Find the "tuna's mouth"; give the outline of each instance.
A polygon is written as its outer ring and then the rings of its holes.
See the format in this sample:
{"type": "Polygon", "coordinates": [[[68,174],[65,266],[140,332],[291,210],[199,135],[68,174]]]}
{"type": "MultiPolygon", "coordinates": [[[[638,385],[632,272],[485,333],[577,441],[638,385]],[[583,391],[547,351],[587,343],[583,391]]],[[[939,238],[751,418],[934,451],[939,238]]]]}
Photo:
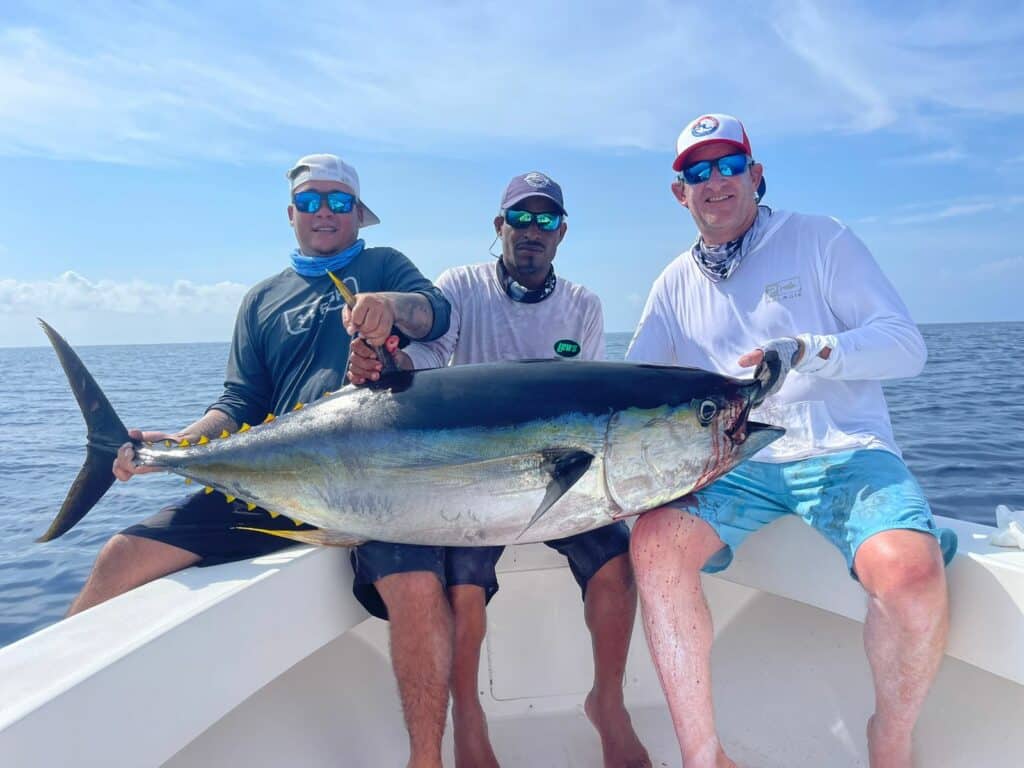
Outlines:
{"type": "Polygon", "coordinates": [[[746,441],[749,431],[749,425],[747,420],[752,406],[752,399],[747,399],[734,421],[732,426],[725,431],[726,436],[730,439],[735,446],[740,446],[746,441]]]}

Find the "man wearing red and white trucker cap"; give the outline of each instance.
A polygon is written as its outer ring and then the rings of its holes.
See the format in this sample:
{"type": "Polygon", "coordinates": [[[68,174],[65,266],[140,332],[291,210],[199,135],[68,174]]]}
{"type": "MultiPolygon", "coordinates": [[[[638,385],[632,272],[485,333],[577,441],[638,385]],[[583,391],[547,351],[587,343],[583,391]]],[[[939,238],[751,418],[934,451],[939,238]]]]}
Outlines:
{"type": "MultiPolygon", "coordinates": [[[[673,164],[673,170],[680,172],[692,152],[702,146],[715,142],[723,148],[733,147],[749,157],[753,155],[749,139],[741,122],[735,118],[725,114],[709,114],[696,119],[681,132],[677,140],[677,157],[673,164]]],[[[757,199],[760,200],[766,192],[766,185],[762,174],[757,187],[757,199]]]]}
{"type": "Polygon", "coordinates": [[[717,739],[709,684],[712,628],[699,573],[724,570],[747,535],[785,515],[797,515],[823,535],[843,554],[850,573],[870,595],[864,639],[876,689],[876,707],[867,729],[871,768],[911,768],[911,733],[942,655],[947,631],[947,593],[943,567],[957,549],[954,532],[937,528],[922,491],[903,462],[893,435],[880,380],[917,375],[927,357],[923,339],[901,300],[864,245],[846,226],[832,218],[777,211],[759,203],[765,192],[764,174],[741,122],[728,114],[703,114],[686,125],[676,143],[674,196],[691,213],[699,238],[657,277],[627,354],[630,361],[693,366],[737,377],[748,376],[755,365],[767,396],[750,418],[786,428],[786,435],[706,489],[641,515],[632,532],[631,552],[649,644],[668,702],[686,768],[734,766],[717,739]]]}

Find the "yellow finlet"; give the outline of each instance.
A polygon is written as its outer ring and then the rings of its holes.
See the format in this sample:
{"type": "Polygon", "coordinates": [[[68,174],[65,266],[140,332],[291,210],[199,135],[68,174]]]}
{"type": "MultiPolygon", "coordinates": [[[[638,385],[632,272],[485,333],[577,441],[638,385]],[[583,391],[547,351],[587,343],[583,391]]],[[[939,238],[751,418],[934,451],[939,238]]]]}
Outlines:
{"type": "Polygon", "coordinates": [[[214,488],[209,486],[205,486],[204,489],[204,493],[208,495],[214,492],[214,488]]]}
{"type": "Polygon", "coordinates": [[[227,503],[233,503],[236,499],[236,497],[232,495],[225,495],[225,496],[227,503]]]}
{"type": "Polygon", "coordinates": [[[171,440],[168,439],[164,441],[165,448],[166,447],[170,448],[173,444],[171,440]]]}
{"type": "Polygon", "coordinates": [[[264,424],[269,423],[275,420],[276,416],[272,413],[268,413],[266,417],[263,422],[264,424]]]}
{"type": "Polygon", "coordinates": [[[268,510],[268,513],[272,519],[275,519],[280,516],[280,513],[273,511],[268,510]]]}
{"type": "Polygon", "coordinates": [[[250,502],[246,504],[247,511],[251,511],[255,510],[256,506],[256,504],[250,502]]]}
{"type": "Polygon", "coordinates": [[[187,439],[183,439],[179,442],[178,447],[187,447],[191,445],[191,444],[187,439]]]}
{"type": "Polygon", "coordinates": [[[244,526],[233,526],[233,530],[242,530],[260,533],[318,546],[336,546],[349,547],[356,546],[364,542],[364,539],[359,539],[340,533],[317,529],[293,530],[275,530],[244,526]]]}
{"type": "Polygon", "coordinates": [[[197,445],[202,445],[206,444],[210,442],[209,438],[204,434],[200,438],[197,442],[197,445]]]}
{"type": "Polygon", "coordinates": [[[224,431],[223,429],[219,437],[222,439],[226,439],[226,438],[230,437],[230,433],[225,429],[224,431]]]}
{"type": "Polygon", "coordinates": [[[190,478],[186,477],[184,480],[186,485],[191,485],[193,482],[194,481],[190,478]]]}
{"type": "Polygon", "coordinates": [[[304,524],[303,521],[293,518],[288,518],[293,522],[296,527],[302,526],[304,524]]]}
{"type": "Polygon", "coordinates": [[[342,298],[350,309],[355,305],[355,297],[342,280],[335,276],[329,269],[327,272],[342,298]]]}
{"type": "Polygon", "coordinates": [[[300,410],[304,407],[304,403],[299,402],[291,409],[294,411],[300,410]]]}
{"type": "Polygon", "coordinates": [[[328,390],[323,393],[322,397],[328,397],[334,394],[333,392],[328,390]]]}
{"type": "Polygon", "coordinates": [[[247,423],[243,423],[238,432],[245,432],[251,429],[251,426],[247,423]]]}

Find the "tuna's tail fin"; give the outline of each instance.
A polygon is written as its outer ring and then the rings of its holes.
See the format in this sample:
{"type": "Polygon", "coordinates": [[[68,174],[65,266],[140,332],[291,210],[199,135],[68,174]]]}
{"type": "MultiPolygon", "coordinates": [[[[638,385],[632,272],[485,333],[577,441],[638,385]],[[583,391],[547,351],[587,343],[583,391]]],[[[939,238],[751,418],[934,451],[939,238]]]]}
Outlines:
{"type": "Polygon", "coordinates": [[[128,432],[101,390],[78,356],[63,338],[50,326],[40,319],[40,324],[47,335],[60,361],[87,425],[87,453],[85,461],[60,510],[48,529],[37,541],[44,542],[57,538],[73,527],[98,501],[115,481],[111,468],[119,446],[130,440],[128,432]]]}

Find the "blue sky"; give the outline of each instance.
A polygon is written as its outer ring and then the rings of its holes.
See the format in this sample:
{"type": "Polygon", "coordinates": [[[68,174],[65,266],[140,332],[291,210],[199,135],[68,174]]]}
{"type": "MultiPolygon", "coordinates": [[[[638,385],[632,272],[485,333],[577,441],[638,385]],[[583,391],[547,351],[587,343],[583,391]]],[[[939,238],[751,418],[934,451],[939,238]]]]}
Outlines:
{"type": "Polygon", "coordinates": [[[227,340],[245,287],[283,268],[294,242],[285,214],[288,190],[282,173],[304,152],[335,151],[359,168],[364,197],[384,223],[363,232],[369,243],[399,247],[431,278],[448,266],[485,260],[501,191],[512,174],[544,170],[564,187],[570,229],[556,260],[557,271],[590,287],[603,298],[608,331],[632,330],[652,280],[695,236],[692,220],[669,194],[675,137],[685,122],[703,112],[729,112],[743,119],[770,186],[765,202],[778,208],[833,215],[847,222],[865,240],[920,322],[1024,320],[1024,246],[1024,6],[1020,3],[855,3],[802,1],[743,3],[634,2],[500,3],[455,0],[434,4],[319,0],[315,3],[27,2],[4,0],[0,19],[0,347],[43,344],[34,317],[44,316],[76,344],[227,340]]]}

